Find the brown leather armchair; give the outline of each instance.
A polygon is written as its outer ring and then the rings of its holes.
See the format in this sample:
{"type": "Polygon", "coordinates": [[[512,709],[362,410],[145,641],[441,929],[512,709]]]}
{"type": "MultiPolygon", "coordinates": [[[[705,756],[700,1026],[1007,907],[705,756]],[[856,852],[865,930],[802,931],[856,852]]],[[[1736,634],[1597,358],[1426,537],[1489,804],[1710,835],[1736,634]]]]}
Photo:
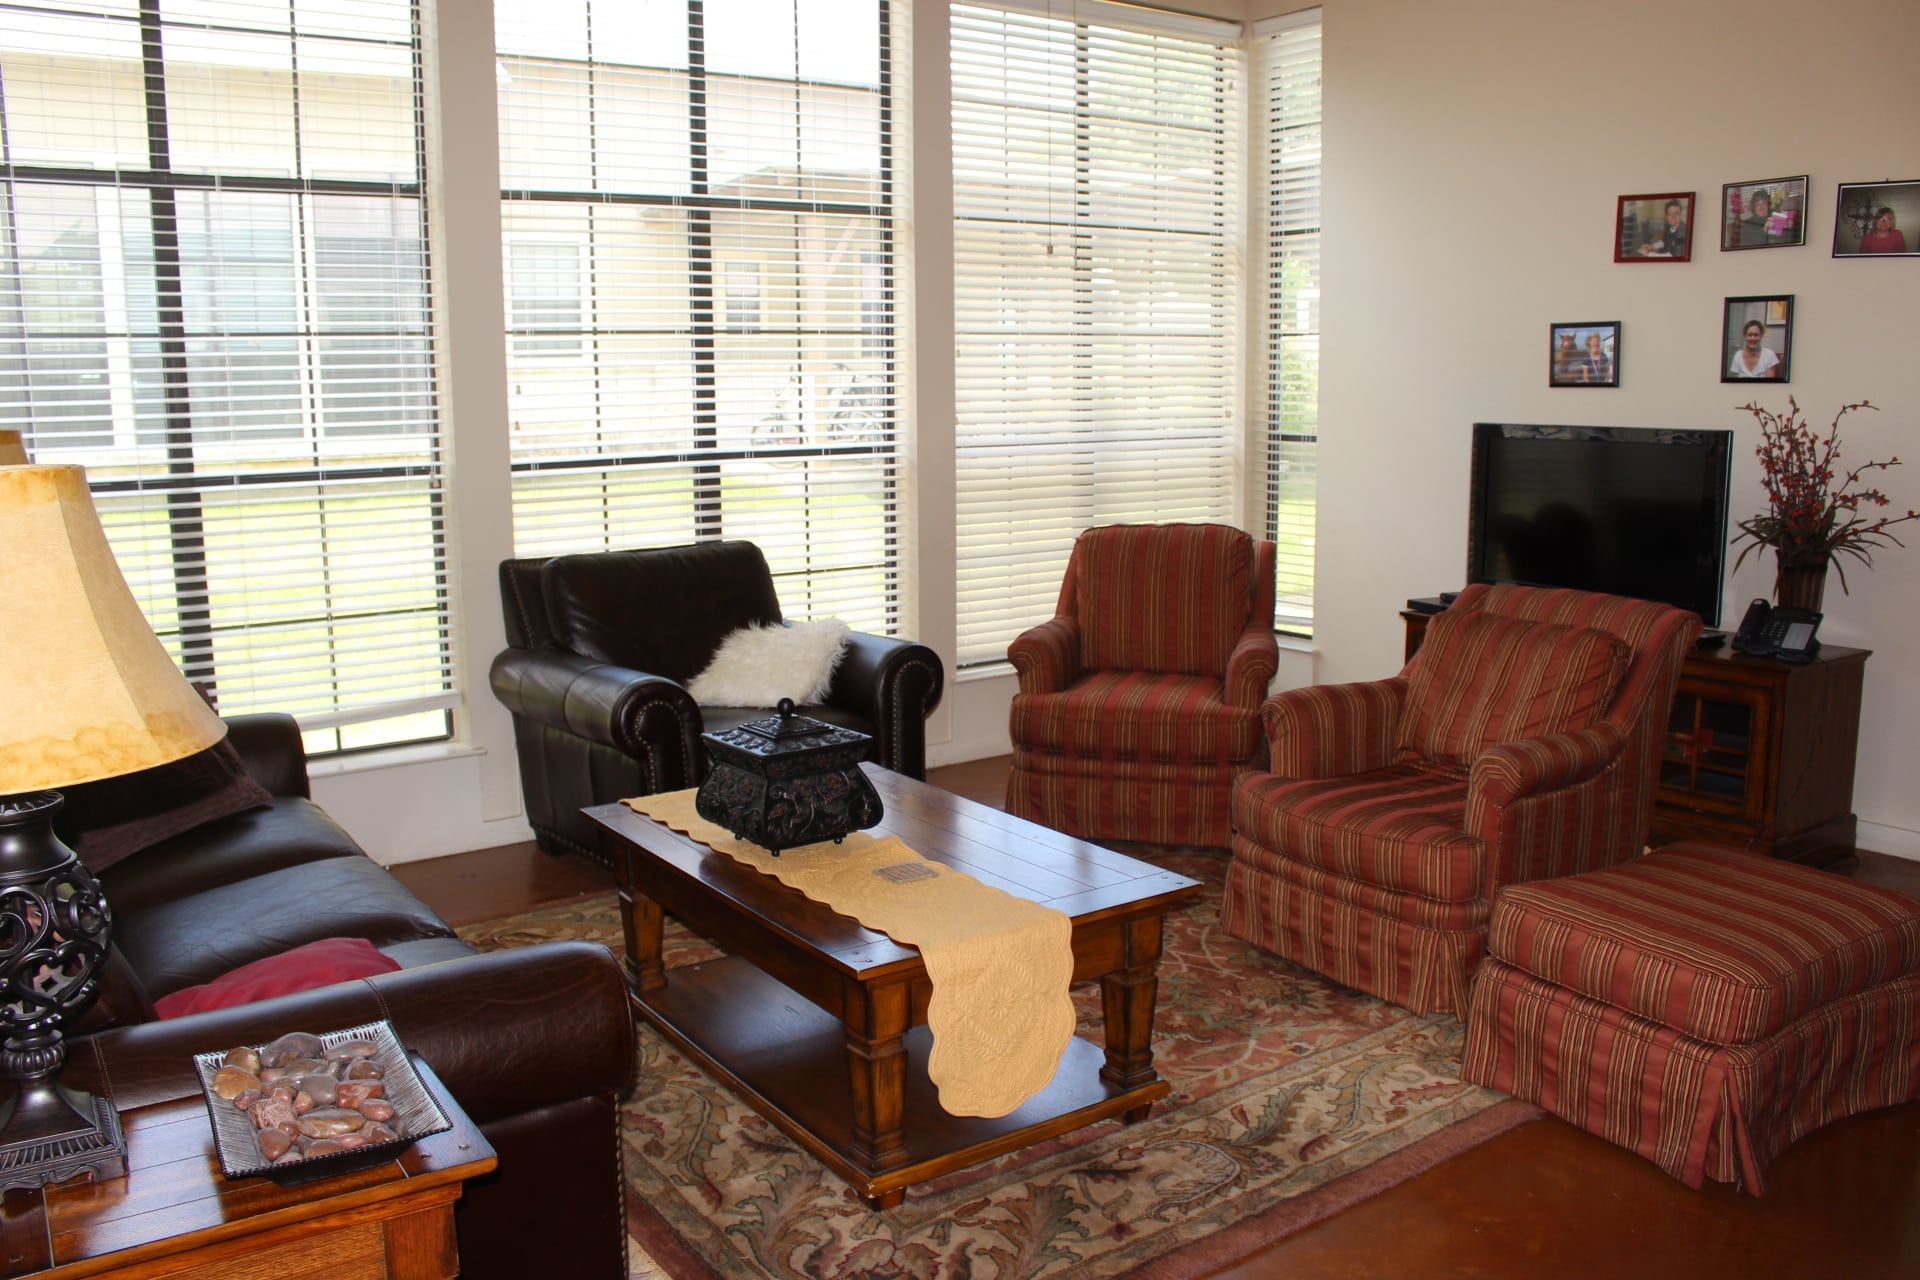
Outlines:
{"type": "MultiPolygon", "coordinates": [[[[542,850],[575,853],[611,866],[605,835],[579,812],[586,806],[699,785],[710,767],[700,736],[768,715],[768,708],[700,706],[684,686],[708,664],[724,636],[743,626],[783,621],[771,573],[760,548],[746,541],[715,541],[673,547],[507,560],[499,568],[509,648],[496,657],[490,677],[494,693],[512,714],[527,816],[542,850]]],[[[854,632],[822,704],[801,707],[802,714],[873,735],[868,758],[888,769],[922,779],[925,773],[925,721],[943,696],[944,672],[938,656],[923,644],[854,632]]]]}
{"type": "Polygon", "coordinates": [[[1701,627],[1697,615],[1662,604],[1578,591],[1476,584],[1429,624],[1425,645],[1399,676],[1387,680],[1294,688],[1265,702],[1269,767],[1238,778],[1232,792],[1232,848],[1222,908],[1222,929],[1341,982],[1420,1012],[1465,1012],[1468,985],[1485,954],[1491,900],[1503,885],[1588,871],[1640,856],[1648,833],[1664,736],[1682,663],[1701,627]]]}

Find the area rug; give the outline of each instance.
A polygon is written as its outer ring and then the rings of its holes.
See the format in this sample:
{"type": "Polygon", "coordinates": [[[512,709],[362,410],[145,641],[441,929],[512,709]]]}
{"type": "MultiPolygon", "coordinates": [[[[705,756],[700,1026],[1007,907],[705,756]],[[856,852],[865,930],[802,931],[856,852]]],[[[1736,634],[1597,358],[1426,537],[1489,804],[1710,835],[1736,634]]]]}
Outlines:
{"type": "MultiPolygon", "coordinates": [[[[1128,847],[1127,852],[1203,882],[1203,897],[1167,918],[1154,1043],[1156,1065],[1173,1089],[1142,1124],[1103,1123],[910,1189],[900,1208],[873,1212],[847,1186],[641,1025],[637,1085],[623,1108],[634,1276],[934,1280],[1026,1280],[1134,1275],[1150,1280],[1188,1280],[1236,1260],[1541,1113],[1459,1079],[1463,1026],[1452,1016],[1422,1016],[1347,989],[1226,935],[1217,928],[1224,853],[1128,847]]],[[[620,945],[614,898],[607,896],[464,927],[460,933],[485,950],[565,937],[620,945]]],[[[699,962],[718,953],[669,921],[668,967],[699,962]]],[[[1074,990],[1082,1036],[1101,1041],[1099,986],[1086,982],[1074,990]]]]}

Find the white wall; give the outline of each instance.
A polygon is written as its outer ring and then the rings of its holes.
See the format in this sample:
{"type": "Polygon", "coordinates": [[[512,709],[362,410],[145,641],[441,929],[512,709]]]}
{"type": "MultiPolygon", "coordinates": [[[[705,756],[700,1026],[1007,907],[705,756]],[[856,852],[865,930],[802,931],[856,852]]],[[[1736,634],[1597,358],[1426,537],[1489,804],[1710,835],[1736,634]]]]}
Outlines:
{"type": "MultiPolygon", "coordinates": [[[[1870,399],[1884,411],[1851,415],[1843,435],[1850,460],[1920,454],[1920,260],[1831,259],[1837,183],[1920,177],[1912,121],[1920,118],[1920,7],[1911,0],[1866,0],[1840,11],[1775,0],[1549,6],[1522,0],[1326,0],[1325,13],[1327,191],[1318,602],[1322,680],[1368,679],[1399,666],[1403,600],[1462,585],[1469,430],[1474,420],[1726,428],[1739,432],[1732,489],[1735,519],[1761,509],[1756,427],[1738,407],[1757,391],[1717,380],[1723,298],[1788,292],[1797,298],[1791,386],[1757,388],[1761,402],[1783,410],[1790,391],[1822,426],[1843,401],[1870,399]],[[1615,265],[1610,258],[1617,195],[1690,190],[1711,211],[1725,183],[1810,174],[1810,223],[1805,247],[1721,253],[1713,226],[1700,225],[1686,265],[1615,265]],[[1619,389],[1548,389],[1545,354],[1549,322],[1618,319],[1625,325],[1619,389]]],[[[1920,536],[1850,576],[1851,596],[1829,579],[1822,639],[1871,649],[1855,799],[1864,846],[1920,856],[1920,788],[1912,784],[1920,679],[1920,536]]],[[[1731,627],[1747,599],[1771,594],[1771,563],[1750,558],[1725,591],[1731,627]]],[[[1881,483],[1902,509],[1920,506],[1920,466],[1895,468],[1881,483]]]]}
{"type": "MultiPolygon", "coordinates": [[[[1325,0],[1328,164],[1318,653],[1285,652],[1278,685],[1375,677],[1400,666],[1402,601],[1459,586],[1463,575],[1468,431],[1475,420],[1736,428],[1744,444],[1733,477],[1736,514],[1757,510],[1760,494],[1744,389],[1717,381],[1722,298],[1792,292],[1798,301],[1791,387],[1767,389],[1770,404],[1792,392],[1822,421],[1843,400],[1870,398],[1886,411],[1849,419],[1850,456],[1920,455],[1920,365],[1914,358],[1920,261],[1835,261],[1828,257],[1837,182],[1920,177],[1911,123],[1919,117],[1920,6],[1909,0],[1866,0],[1840,15],[1778,0],[1618,1],[1601,9],[1549,8],[1527,0],[1325,0]],[[1806,247],[1720,254],[1711,225],[1698,228],[1689,265],[1613,265],[1610,246],[1617,195],[1689,189],[1713,209],[1723,183],[1810,174],[1812,220],[1806,247]],[[1622,320],[1622,387],[1549,391],[1544,351],[1549,321],[1622,320]]],[[[510,544],[505,522],[486,513],[505,508],[504,398],[498,352],[447,372],[456,495],[454,595],[467,704],[456,713],[462,743],[449,751],[331,762],[316,780],[316,796],[383,862],[402,861],[525,839],[509,729],[484,680],[500,625],[491,569],[510,544]]],[[[910,291],[917,438],[909,546],[913,633],[953,660],[951,232],[946,170],[945,4],[916,0],[911,115],[921,137],[904,229],[921,271],[910,291]]],[[[1856,795],[1865,846],[1920,856],[1920,789],[1908,784],[1920,707],[1920,539],[1853,577],[1851,597],[1829,584],[1825,639],[1872,648],[1856,795]]],[[[491,22],[487,0],[438,0],[452,71],[442,134],[470,157],[494,148],[491,59],[478,47],[491,22]]],[[[444,264],[469,297],[449,322],[479,325],[498,304],[497,212],[479,181],[443,205],[453,243],[444,264]]],[[[930,730],[930,760],[945,764],[1006,752],[1007,674],[954,682],[930,730]]],[[[1770,590],[1770,569],[1750,562],[1728,585],[1728,611],[1770,590]]],[[[1884,485],[1903,506],[1920,506],[1920,466],[1893,471],[1884,485]]],[[[1254,0],[1248,18],[1299,8],[1288,0],[1254,0]]],[[[1232,0],[1180,7],[1239,17],[1232,0]]]]}

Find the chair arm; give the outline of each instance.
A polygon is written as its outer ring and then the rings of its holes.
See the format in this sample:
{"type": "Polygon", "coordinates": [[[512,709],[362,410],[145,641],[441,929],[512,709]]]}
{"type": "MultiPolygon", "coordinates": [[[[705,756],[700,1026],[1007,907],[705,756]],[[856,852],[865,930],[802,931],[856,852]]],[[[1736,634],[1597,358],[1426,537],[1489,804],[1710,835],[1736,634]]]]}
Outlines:
{"type": "Polygon", "coordinates": [[[1043,694],[1065,691],[1080,675],[1080,637],[1077,619],[1069,615],[1058,615],[1048,621],[1024,632],[1009,645],[1008,656],[1017,673],[1020,692],[1024,694],[1043,694]]]}
{"type": "Polygon", "coordinates": [[[1230,655],[1224,677],[1224,692],[1227,705],[1239,707],[1258,707],[1265,698],[1278,665],[1277,642],[1269,622],[1261,620],[1243,632],[1230,655]]]}
{"type": "Polygon", "coordinates": [[[668,678],[562,651],[507,649],[493,661],[489,680],[496,697],[514,715],[607,747],[641,761],[680,761],[681,771],[675,777],[698,778],[704,772],[694,763],[705,760],[700,740],[703,721],[698,705],[683,686],[668,678]]]}
{"type": "Polygon", "coordinates": [[[304,742],[296,719],[291,714],[268,712],[233,715],[223,718],[228,727],[227,740],[240,758],[248,774],[271,794],[280,797],[312,798],[304,742]]]}
{"type": "Polygon", "coordinates": [[[1475,798],[1497,805],[1510,804],[1523,798],[1569,787],[1597,776],[1624,753],[1626,741],[1619,728],[1607,722],[1592,728],[1513,741],[1493,746],[1476,756],[1471,767],[1469,786],[1469,807],[1475,798]]]}
{"type": "Polygon", "coordinates": [[[1644,833],[1644,816],[1636,818],[1636,810],[1650,804],[1652,778],[1637,795],[1624,774],[1628,755],[1626,739],[1614,725],[1604,723],[1596,727],[1502,744],[1478,755],[1470,770],[1464,824],[1466,832],[1482,840],[1488,853],[1486,894],[1490,895],[1507,884],[1572,875],[1617,863],[1639,854],[1642,841],[1634,832],[1644,833]]]}
{"type": "Polygon", "coordinates": [[[828,705],[854,712],[875,726],[877,736],[872,749],[873,761],[890,770],[925,779],[925,722],[943,697],[945,669],[934,650],[916,642],[852,631],[825,698],[828,705]]]}
{"type": "Polygon", "coordinates": [[[598,1094],[619,1092],[631,1082],[635,1061],[632,1023],[620,968],[606,948],[595,943],[555,942],[462,958],[224,1009],[106,1030],[74,1042],[61,1082],[91,1090],[106,1089],[121,1110],[199,1094],[192,1054],[268,1041],[289,1031],[327,1032],[379,1019],[388,1019],[401,1043],[427,1061],[468,1114],[480,1124],[598,1094]]]}
{"type": "Polygon", "coordinates": [[[1385,767],[1392,763],[1408,684],[1401,676],[1383,680],[1312,686],[1288,690],[1266,700],[1261,709],[1270,748],[1271,773],[1287,778],[1327,778],[1344,776],[1385,767]]]}

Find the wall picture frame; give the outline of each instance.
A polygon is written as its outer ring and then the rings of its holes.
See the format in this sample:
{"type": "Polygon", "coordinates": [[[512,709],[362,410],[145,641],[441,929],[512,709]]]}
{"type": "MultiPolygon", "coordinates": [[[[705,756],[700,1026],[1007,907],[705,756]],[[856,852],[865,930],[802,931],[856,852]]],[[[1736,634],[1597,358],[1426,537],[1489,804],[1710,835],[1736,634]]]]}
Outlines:
{"type": "Polygon", "coordinates": [[[1789,383],[1795,296],[1791,295],[1759,295],[1726,298],[1724,304],[1722,345],[1720,353],[1721,382],[1763,381],[1777,383],[1789,383]]]}
{"type": "Polygon", "coordinates": [[[1796,246],[1806,244],[1806,225],[1808,176],[1743,181],[1724,185],[1721,212],[1721,251],[1796,246]]]}
{"type": "Polygon", "coordinates": [[[1555,322],[1550,325],[1549,387],[1619,387],[1622,322],[1555,322]]]}
{"type": "Polygon", "coordinates": [[[1833,257],[1877,259],[1920,256],[1920,180],[1840,184],[1836,207],[1833,257]]]}
{"type": "Polygon", "coordinates": [[[1617,202],[1613,262],[1618,263],[1674,263],[1690,261],[1695,205],[1694,191],[1619,196],[1617,202]]]}

